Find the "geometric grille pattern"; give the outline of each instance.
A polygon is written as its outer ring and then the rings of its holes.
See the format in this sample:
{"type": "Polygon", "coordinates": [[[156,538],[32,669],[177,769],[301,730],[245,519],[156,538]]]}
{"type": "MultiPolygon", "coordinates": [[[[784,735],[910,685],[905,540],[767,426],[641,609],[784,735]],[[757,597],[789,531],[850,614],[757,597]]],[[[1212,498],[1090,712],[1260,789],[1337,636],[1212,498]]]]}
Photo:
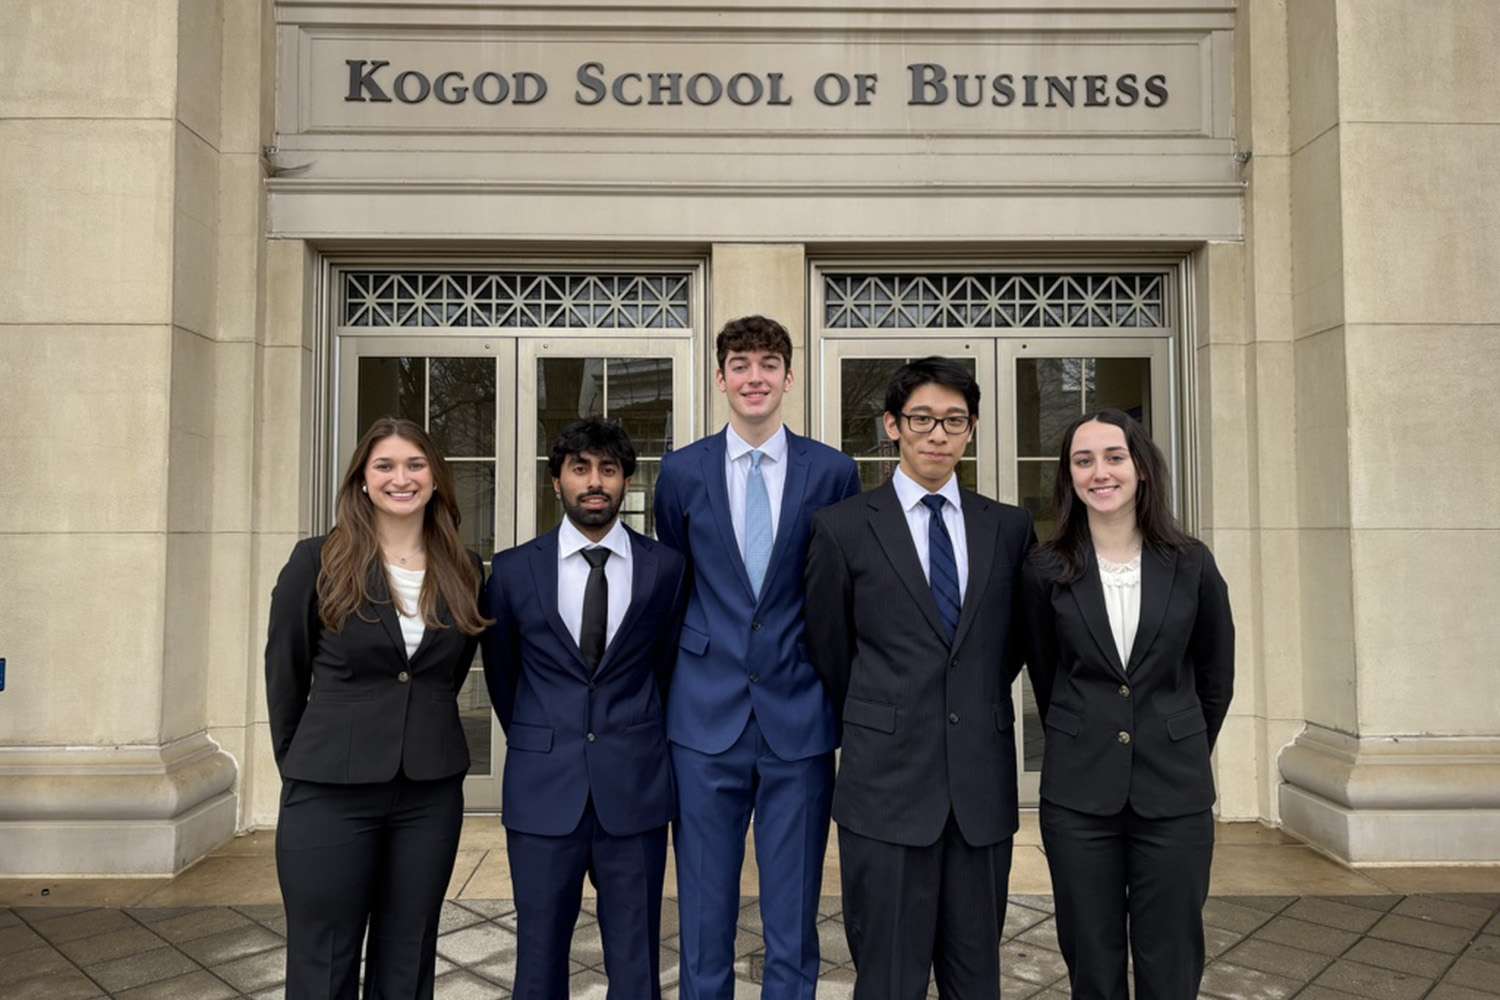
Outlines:
{"type": "Polygon", "coordinates": [[[600,274],[596,273],[360,271],[344,273],[342,318],[345,326],[395,328],[427,327],[444,328],[494,327],[544,329],[689,329],[689,276],[684,274],[600,274]]]}
{"type": "Polygon", "coordinates": [[[1162,273],[1100,273],[1048,274],[1029,273],[847,274],[825,275],[825,327],[837,329],[1162,328],[1166,325],[1165,282],[1162,273]]]}

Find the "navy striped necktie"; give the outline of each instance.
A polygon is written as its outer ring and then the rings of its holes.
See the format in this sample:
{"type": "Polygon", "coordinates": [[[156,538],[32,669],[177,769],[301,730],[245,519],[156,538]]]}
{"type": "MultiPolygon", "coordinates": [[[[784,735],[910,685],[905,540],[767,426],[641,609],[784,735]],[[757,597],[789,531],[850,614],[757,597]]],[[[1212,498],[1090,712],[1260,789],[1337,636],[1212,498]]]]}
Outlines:
{"type": "Polygon", "coordinates": [[[951,539],[942,516],[945,498],[938,494],[929,494],[920,500],[931,512],[928,535],[929,581],[933,597],[951,642],[955,636],[961,609],[960,593],[957,564],[951,539]]]}

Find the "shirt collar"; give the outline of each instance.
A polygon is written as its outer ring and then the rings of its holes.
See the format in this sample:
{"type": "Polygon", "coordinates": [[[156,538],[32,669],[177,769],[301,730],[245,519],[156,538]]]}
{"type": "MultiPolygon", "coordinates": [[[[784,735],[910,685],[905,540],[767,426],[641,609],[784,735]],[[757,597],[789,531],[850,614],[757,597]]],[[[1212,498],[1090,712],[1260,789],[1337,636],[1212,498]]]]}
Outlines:
{"type": "Polygon", "coordinates": [[[630,558],[630,540],[622,521],[617,518],[609,533],[600,542],[595,543],[586,536],[565,516],[559,528],[558,541],[560,558],[568,558],[585,548],[597,545],[610,550],[613,557],[630,558]]]}
{"type": "MultiPolygon", "coordinates": [[[[783,423],[771,437],[757,448],[763,453],[763,461],[780,462],[784,460],[788,446],[785,426],[783,423]]],[[[746,442],[730,425],[726,425],[726,443],[728,459],[733,462],[745,456],[755,448],[746,442]]]]}
{"type": "MultiPolygon", "coordinates": [[[[910,512],[931,492],[911,478],[898,466],[892,476],[892,483],[903,510],[910,512]]],[[[961,496],[956,470],[941,488],[935,492],[943,497],[957,510],[962,511],[961,496]]]]}

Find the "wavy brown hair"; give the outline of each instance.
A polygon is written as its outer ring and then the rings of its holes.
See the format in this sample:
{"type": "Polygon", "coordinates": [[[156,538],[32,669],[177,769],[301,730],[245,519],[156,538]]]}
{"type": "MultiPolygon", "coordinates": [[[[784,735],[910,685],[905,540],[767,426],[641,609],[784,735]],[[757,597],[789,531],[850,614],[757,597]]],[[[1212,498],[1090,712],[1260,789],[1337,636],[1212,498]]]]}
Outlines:
{"type": "Polygon", "coordinates": [[[1071,476],[1071,452],[1075,433],[1083,424],[1096,421],[1121,428],[1138,475],[1135,509],[1137,526],[1142,534],[1144,547],[1157,550],[1182,550],[1194,544],[1194,539],[1179,526],[1170,508],[1170,476],[1167,460],[1140,423],[1127,413],[1116,409],[1103,409],[1080,416],[1068,426],[1063,434],[1054,489],[1054,506],[1057,528],[1055,536],[1037,548],[1037,555],[1044,565],[1050,563],[1060,583],[1069,584],[1077,581],[1086,570],[1092,545],[1085,503],[1076,495],[1071,476]]]}
{"type": "Polygon", "coordinates": [[[459,538],[458,527],[461,521],[452,475],[447,463],[427,433],[418,424],[402,418],[382,417],[373,422],[360,440],[339,487],[336,503],[336,521],[322,550],[322,564],[317,583],[321,622],[332,631],[339,632],[350,613],[368,621],[361,609],[367,605],[391,603],[389,579],[384,597],[372,595],[370,584],[377,571],[385,575],[376,528],[374,504],[363,490],[366,466],[376,445],[394,435],[416,445],[427,459],[433,478],[433,494],[424,510],[423,542],[426,554],[426,569],[419,600],[419,614],[427,628],[445,628],[438,611],[445,606],[457,628],[466,635],[478,635],[488,623],[477,608],[481,574],[459,538]]]}

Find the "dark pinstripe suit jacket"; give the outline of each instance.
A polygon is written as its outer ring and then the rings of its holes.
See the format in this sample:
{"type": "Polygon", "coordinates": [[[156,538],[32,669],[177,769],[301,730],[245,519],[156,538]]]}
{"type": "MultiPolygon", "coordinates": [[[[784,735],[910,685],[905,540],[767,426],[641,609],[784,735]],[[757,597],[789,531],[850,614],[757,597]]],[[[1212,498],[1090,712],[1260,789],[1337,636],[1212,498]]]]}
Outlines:
{"type": "Polygon", "coordinates": [[[843,721],[842,751],[833,804],[833,819],[860,836],[908,846],[927,846],[937,841],[951,812],[968,844],[985,847],[1013,835],[1018,825],[1011,683],[1019,672],[1023,648],[1016,611],[1021,568],[1035,539],[1029,513],[970,492],[961,493],[970,571],[955,640],[948,640],[894,488],[889,483],[823,510],[815,517],[807,565],[807,648],[843,721]]]}

